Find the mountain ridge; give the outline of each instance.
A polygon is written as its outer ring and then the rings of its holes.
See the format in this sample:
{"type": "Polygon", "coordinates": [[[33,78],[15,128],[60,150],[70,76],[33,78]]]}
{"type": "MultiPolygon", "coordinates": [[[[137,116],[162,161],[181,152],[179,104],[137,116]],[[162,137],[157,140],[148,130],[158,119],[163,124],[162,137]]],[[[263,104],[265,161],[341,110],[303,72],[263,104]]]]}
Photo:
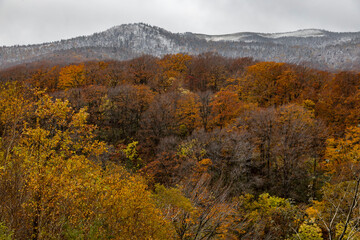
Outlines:
{"type": "Polygon", "coordinates": [[[323,69],[354,70],[360,68],[360,32],[334,32],[318,29],[301,29],[296,31],[281,33],[267,33],[241,32],[229,34],[215,35],[188,32],[182,33],[173,33],[165,29],[143,23],[134,23],[115,26],[104,31],[85,36],[76,37],[70,39],[38,44],[4,47],[0,47],[0,68],[5,68],[20,64],[49,59],[55,62],[76,62],[92,60],[128,60],[146,54],[160,57],[167,54],[183,53],[192,54],[199,54],[205,52],[215,52],[226,57],[250,57],[263,61],[278,61],[299,64],[306,64],[323,69]]]}

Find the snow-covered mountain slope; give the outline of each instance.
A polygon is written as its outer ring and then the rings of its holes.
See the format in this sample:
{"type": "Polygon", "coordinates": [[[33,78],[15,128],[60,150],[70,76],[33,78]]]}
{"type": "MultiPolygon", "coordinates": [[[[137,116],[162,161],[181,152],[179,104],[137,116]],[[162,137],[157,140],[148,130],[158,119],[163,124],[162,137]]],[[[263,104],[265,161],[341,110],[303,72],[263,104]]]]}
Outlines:
{"type": "Polygon", "coordinates": [[[204,39],[208,41],[238,41],[236,42],[244,41],[248,41],[252,40],[255,42],[260,39],[258,38],[271,39],[285,38],[294,37],[302,38],[311,37],[323,37],[327,36],[327,31],[315,29],[303,29],[305,30],[300,30],[292,32],[278,33],[254,33],[248,32],[231,34],[219,35],[208,35],[198,34],[197,36],[202,39],[204,39]]]}
{"type": "Polygon", "coordinates": [[[252,57],[259,60],[268,61],[277,61],[293,63],[304,63],[324,69],[360,69],[360,32],[350,33],[337,33],[314,29],[307,29],[284,33],[255,33],[249,32],[220,35],[211,35],[188,33],[172,33],[161,28],[141,23],[136,24],[127,24],[114,27],[99,33],[56,42],[23,46],[0,47],[0,68],[4,68],[19,64],[43,60],[51,61],[55,63],[62,62],[77,62],[91,60],[127,60],[145,54],[157,56],[162,56],[166,54],[179,53],[197,54],[212,51],[228,57],[252,57]]]}

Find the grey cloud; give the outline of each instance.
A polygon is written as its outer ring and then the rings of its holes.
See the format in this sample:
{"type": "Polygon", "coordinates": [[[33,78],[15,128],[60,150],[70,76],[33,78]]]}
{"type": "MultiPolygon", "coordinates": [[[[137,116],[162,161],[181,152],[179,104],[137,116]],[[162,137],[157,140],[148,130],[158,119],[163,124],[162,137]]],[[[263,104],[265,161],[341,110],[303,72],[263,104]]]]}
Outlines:
{"type": "Polygon", "coordinates": [[[219,34],[243,31],[268,32],[281,32],[307,28],[320,28],[335,31],[360,31],[359,15],[360,11],[360,1],[354,0],[231,0],[134,0],[127,1],[120,0],[0,0],[0,45],[6,45],[36,43],[58,40],[102,31],[115,25],[136,22],[144,22],[164,28],[173,32],[184,32],[188,31],[212,34],[219,34]]]}

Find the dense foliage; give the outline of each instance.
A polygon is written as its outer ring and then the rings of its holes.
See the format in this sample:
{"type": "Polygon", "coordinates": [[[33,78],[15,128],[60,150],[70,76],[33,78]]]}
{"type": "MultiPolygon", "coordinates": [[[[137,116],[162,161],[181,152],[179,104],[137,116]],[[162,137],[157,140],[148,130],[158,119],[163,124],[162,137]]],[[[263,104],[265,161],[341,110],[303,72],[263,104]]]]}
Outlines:
{"type": "Polygon", "coordinates": [[[330,73],[284,63],[258,62],[248,58],[230,59],[209,53],[196,56],[180,54],[161,57],[144,56],[125,62],[89,62],[64,66],[20,66],[0,72],[0,239],[360,239],[359,185],[360,181],[360,74],[353,72],[330,73]]]}

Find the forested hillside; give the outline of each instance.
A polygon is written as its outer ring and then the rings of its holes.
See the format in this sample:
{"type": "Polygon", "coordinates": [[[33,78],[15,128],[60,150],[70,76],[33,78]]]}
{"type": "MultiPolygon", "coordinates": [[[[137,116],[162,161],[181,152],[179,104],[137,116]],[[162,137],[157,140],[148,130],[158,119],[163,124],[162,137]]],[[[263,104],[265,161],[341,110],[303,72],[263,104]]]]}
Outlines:
{"type": "Polygon", "coordinates": [[[244,32],[221,35],[210,35],[191,33],[173,33],[161,28],[142,23],[135,24],[125,24],[113,27],[105,31],[86,36],[53,42],[33,45],[19,46],[6,46],[0,47],[0,69],[2,69],[20,64],[42,61],[52,62],[54,64],[80,63],[84,61],[129,60],[147,54],[159,57],[169,54],[183,53],[193,55],[212,52],[228,57],[236,58],[249,57],[262,61],[268,61],[285,62],[293,64],[303,64],[324,70],[360,70],[360,32],[345,32],[339,33],[316,29],[307,29],[284,33],[262,33],[244,32]]]}
{"type": "Polygon", "coordinates": [[[285,63],[255,61],[251,58],[227,58],[211,53],[197,55],[175,54],[156,57],[146,55],[127,61],[95,61],[58,65],[47,62],[14,67],[0,72],[0,239],[252,239],[360,239],[359,185],[360,181],[360,73],[347,71],[333,73],[285,63]]]}

